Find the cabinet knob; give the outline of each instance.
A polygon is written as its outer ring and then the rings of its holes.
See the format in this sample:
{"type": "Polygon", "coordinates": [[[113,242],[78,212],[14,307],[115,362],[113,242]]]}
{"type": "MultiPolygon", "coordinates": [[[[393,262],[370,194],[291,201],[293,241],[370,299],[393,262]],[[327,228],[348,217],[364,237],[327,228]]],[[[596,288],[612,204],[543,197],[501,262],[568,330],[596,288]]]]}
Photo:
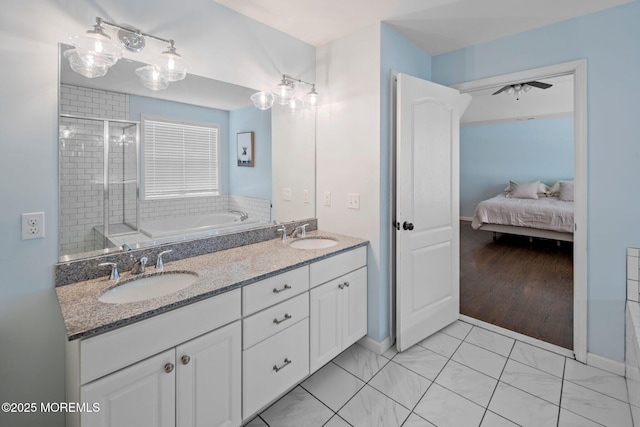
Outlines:
{"type": "Polygon", "coordinates": [[[174,364],[170,363],[166,363],[164,366],[164,370],[166,373],[170,373],[172,372],[174,368],[174,364]]]}
{"type": "Polygon", "coordinates": [[[181,361],[183,365],[186,365],[190,363],[190,356],[186,355],[184,355],[181,357],[181,361]]]}

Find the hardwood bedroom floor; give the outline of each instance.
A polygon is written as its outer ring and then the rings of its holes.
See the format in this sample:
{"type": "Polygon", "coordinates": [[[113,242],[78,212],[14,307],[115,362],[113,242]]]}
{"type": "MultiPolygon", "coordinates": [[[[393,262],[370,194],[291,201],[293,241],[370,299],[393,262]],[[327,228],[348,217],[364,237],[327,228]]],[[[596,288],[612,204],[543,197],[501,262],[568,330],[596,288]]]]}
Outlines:
{"type": "Polygon", "coordinates": [[[473,230],[469,222],[461,220],[460,227],[460,312],[465,315],[535,338],[569,349],[573,349],[573,244],[564,241],[558,249],[556,241],[536,239],[530,245],[528,237],[498,234],[497,242],[493,242],[493,233],[473,230]]]}

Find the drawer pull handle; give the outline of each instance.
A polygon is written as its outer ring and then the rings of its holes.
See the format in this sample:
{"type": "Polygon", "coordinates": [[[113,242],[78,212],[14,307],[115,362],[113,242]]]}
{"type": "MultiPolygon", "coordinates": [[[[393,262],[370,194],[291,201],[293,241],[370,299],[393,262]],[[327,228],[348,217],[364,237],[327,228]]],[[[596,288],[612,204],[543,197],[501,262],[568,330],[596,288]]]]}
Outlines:
{"type": "Polygon", "coordinates": [[[285,358],[283,364],[279,366],[275,365],[274,364],[273,369],[276,373],[278,372],[282,369],[288,365],[293,361],[289,360],[291,359],[285,358]]]}
{"type": "Polygon", "coordinates": [[[181,357],[181,361],[183,365],[186,365],[190,363],[190,356],[186,355],[184,355],[181,357]]]}
{"type": "Polygon", "coordinates": [[[348,281],[346,281],[342,284],[340,284],[338,285],[339,289],[344,289],[345,287],[349,287],[350,285],[348,281]]]}
{"type": "Polygon", "coordinates": [[[286,283],[282,289],[279,289],[273,288],[273,293],[277,294],[286,290],[291,289],[291,286],[287,284],[286,283]]]}
{"type": "Polygon", "coordinates": [[[174,368],[174,364],[170,363],[166,363],[164,366],[164,370],[166,373],[170,373],[172,372],[174,368]]]}
{"type": "Polygon", "coordinates": [[[273,319],[273,323],[277,325],[278,325],[283,322],[292,318],[293,317],[289,314],[287,312],[284,316],[284,318],[279,320],[280,319],[275,318],[273,319]]]}

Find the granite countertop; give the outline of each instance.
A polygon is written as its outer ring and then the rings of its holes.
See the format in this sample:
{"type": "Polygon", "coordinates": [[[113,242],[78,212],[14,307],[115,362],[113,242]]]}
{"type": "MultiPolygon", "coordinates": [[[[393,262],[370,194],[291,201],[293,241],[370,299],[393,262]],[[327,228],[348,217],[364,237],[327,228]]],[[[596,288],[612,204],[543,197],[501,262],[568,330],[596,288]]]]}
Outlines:
{"type": "MultiPolygon", "coordinates": [[[[56,291],[69,340],[94,336],[175,309],[314,262],[367,244],[367,240],[321,231],[307,232],[307,237],[331,237],[339,242],[335,245],[325,249],[302,250],[289,247],[290,239],[285,242],[276,239],[171,262],[170,254],[165,257],[164,272],[179,271],[196,272],[199,276],[196,282],[187,288],[171,294],[143,301],[123,304],[111,304],[98,301],[98,297],[115,283],[106,276],[100,278],[57,287],[56,291]]],[[[148,266],[144,275],[158,273],[153,266],[148,266]]],[[[129,271],[121,274],[120,283],[131,277],[129,271]]]]}

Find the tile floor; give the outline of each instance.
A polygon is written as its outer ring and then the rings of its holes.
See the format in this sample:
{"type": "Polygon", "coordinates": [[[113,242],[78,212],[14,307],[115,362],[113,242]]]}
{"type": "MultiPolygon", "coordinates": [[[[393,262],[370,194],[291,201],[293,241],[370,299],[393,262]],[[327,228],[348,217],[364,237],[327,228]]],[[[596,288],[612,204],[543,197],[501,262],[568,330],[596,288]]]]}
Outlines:
{"type": "Polygon", "coordinates": [[[347,426],[380,427],[474,427],[542,426],[580,427],[601,426],[622,427],[633,426],[624,378],[580,363],[565,357],[463,322],[458,321],[406,351],[398,354],[393,348],[381,356],[355,344],[253,419],[247,426],[293,427],[316,426],[339,427],[347,426]]]}

